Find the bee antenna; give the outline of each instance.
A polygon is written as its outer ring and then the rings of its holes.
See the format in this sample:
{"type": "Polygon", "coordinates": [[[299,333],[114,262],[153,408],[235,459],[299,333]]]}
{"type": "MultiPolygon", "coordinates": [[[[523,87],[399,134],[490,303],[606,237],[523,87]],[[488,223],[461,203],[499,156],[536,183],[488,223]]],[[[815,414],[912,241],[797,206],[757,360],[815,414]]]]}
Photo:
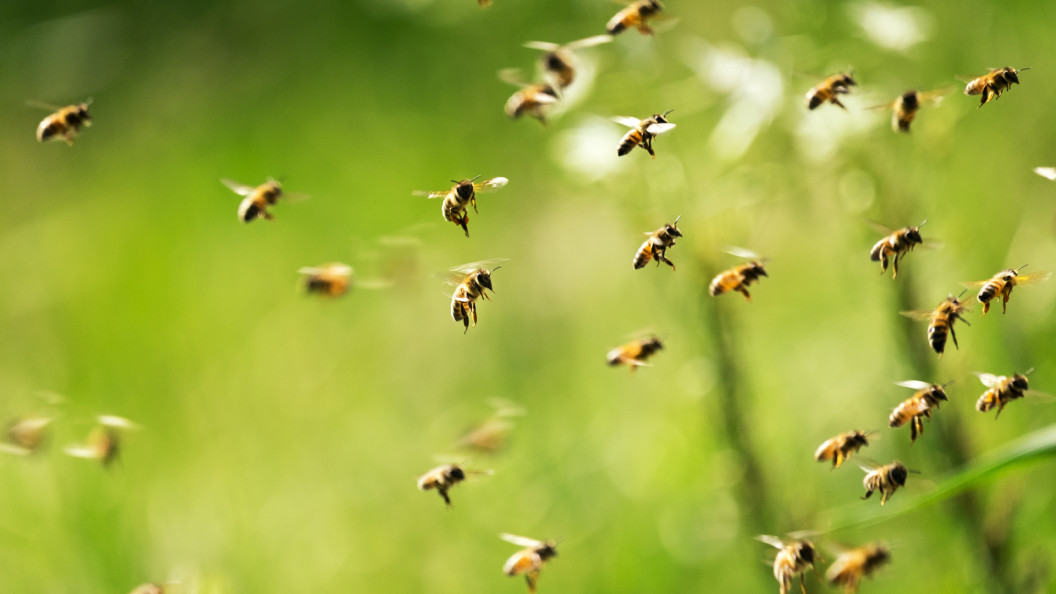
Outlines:
{"type": "Polygon", "coordinates": [[[1025,264],[1016,269],[1017,272],[1021,270],[1027,266],[1029,264],[1025,264]]]}
{"type": "Polygon", "coordinates": [[[673,226],[677,226],[677,224],[680,219],[681,215],[678,215],[674,221],[673,226]]]}
{"type": "Polygon", "coordinates": [[[1035,369],[1036,368],[1032,367],[1030,368],[1024,372],[1024,375],[1028,375],[1032,373],[1035,369]]]}
{"type": "Polygon", "coordinates": [[[665,111],[661,116],[666,118],[666,116],[674,111],[674,109],[672,109],[665,111]]]}
{"type": "Polygon", "coordinates": [[[478,175],[471,179],[470,181],[473,182],[481,177],[481,175],[478,175]]]}
{"type": "Polygon", "coordinates": [[[493,273],[499,269],[503,267],[501,265],[499,266],[494,268],[489,272],[493,273]]]}
{"type": "Polygon", "coordinates": [[[1031,69],[1030,67],[1026,67],[1016,70],[1016,73],[1031,69]]]}
{"type": "Polygon", "coordinates": [[[918,226],[918,228],[925,225],[927,223],[927,219],[924,219],[918,226]]]}
{"type": "Polygon", "coordinates": [[[959,294],[958,294],[957,298],[960,299],[967,291],[967,289],[965,289],[959,294]]]}
{"type": "Polygon", "coordinates": [[[941,385],[942,388],[946,388],[945,387],[955,383],[956,380],[955,379],[951,379],[951,380],[941,385]]]}

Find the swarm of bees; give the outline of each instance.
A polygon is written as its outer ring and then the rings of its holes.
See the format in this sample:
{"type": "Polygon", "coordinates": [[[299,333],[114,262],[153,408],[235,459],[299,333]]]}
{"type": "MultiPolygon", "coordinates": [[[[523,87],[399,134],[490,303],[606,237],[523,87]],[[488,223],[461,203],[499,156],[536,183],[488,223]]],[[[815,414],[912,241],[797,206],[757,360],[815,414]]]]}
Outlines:
{"type": "Polygon", "coordinates": [[[881,262],[881,274],[885,273],[890,262],[893,269],[892,279],[897,278],[899,260],[903,257],[917,245],[923,244],[923,239],[920,234],[919,227],[924,225],[926,221],[915,227],[907,227],[891,232],[875,244],[870,251],[870,260],[881,262]]]}
{"type": "Polygon", "coordinates": [[[851,73],[839,73],[828,77],[807,92],[806,96],[808,109],[812,111],[827,101],[845,110],[847,108],[839,101],[839,95],[848,94],[851,86],[856,86],[857,84],[851,73]]]}
{"type": "Polygon", "coordinates": [[[54,112],[42,120],[38,126],[36,135],[39,142],[62,138],[69,146],[73,146],[73,140],[80,132],[82,127],[91,126],[92,120],[89,110],[91,99],[84,102],[63,107],[42,106],[54,110],[54,112]]]}
{"type": "Polygon", "coordinates": [[[988,412],[996,407],[995,421],[999,416],[1004,407],[1013,400],[1022,398],[1028,394],[1029,384],[1027,376],[1033,369],[1024,373],[1011,376],[997,376],[987,373],[978,374],[980,381],[988,388],[975,404],[978,411],[984,413],[988,412]]]}
{"type": "Polygon", "coordinates": [[[757,539],[778,549],[773,564],[773,574],[779,585],[779,594],[788,594],[795,576],[800,576],[801,590],[806,594],[805,579],[805,573],[808,569],[813,571],[817,555],[814,544],[808,540],[794,540],[786,542],[776,537],[768,535],[759,535],[757,539]]]}
{"type": "Polygon", "coordinates": [[[895,461],[886,465],[875,467],[862,467],[867,473],[863,480],[863,485],[867,491],[861,499],[869,499],[874,492],[879,491],[881,495],[881,505],[884,505],[898,488],[905,486],[909,471],[901,462],[895,461]]]}

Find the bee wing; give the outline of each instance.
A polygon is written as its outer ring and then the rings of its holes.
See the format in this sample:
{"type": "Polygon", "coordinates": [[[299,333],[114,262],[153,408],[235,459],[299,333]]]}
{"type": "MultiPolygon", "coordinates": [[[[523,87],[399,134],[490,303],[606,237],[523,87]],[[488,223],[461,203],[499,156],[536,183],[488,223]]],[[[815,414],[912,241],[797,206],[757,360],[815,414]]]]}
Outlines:
{"type": "Polygon", "coordinates": [[[549,42],[535,41],[530,41],[524,44],[524,47],[549,52],[557,51],[563,48],[558,44],[549,42]]]}
{"type": "Polygon", "coordinates": [[[761,542],[765,543],[778,549],[783,549],[785,546],[784,542],[779,538],[775,536],[762,534],[756,536],[755,539],[761,542]]]}
{"type": "Polygon", "coordinates": [[[572,50],[604,44],[613,41],[613,37],[609,35],[598,35],[589,37],[573,41],[565,45],[565,49],[572,50]]]}
{"type": "Polygon", "coordinates": [[[483,192],[490,192],[498,190],[506,186],[509,180],[504,177],[497,177],[486,180],[474,184],[476,191],[483,192]]]}
{"type": "Polygon", "coordinates": [[[989,388],[992,388],[996,386],[1002,381],[1003,377],[988,373],[975,372],[975,375],[977,375],[983,385],[989,388]]]}
{"type": "Polygon", "coordinates": [[[13,444],[4,443],[0,443],[0,453],[4,453],[14,455],[25,456],[31,453],[31,450],[23,447],[17,446],[13,444]]]}
{"type": "Polygon", "coordinates": [[[1056,181],[1056,167],[1037,167],[1033,169],[1036,174],[1043,177],[1047,179],[1056,181]]]}
{"type": "Polygon", "coordinates": [[[1048,279],[1051,275],[1051,273],[1047,271],[1038,271],[1028,275],[1020,275],[1016,277],[1015,284],[1018,285],[1026,285],[1039,283],[1048,279]]]}
{"type": "Polygon", "coordinates": [[[723,250],[725,252],[735,256],[751,260],[756,260],[760,259],[760,256],[754,252],[748,249],[735,246],[725,246],[723,250]]]}
{"type": "Polygon", "coordinates": [[[62,107],[33,100],[26,100],[26,105],[30,107],[42,109],[52,111],[58,111],[62,109],[62,107]]]}
{"type": "Polygon", "coordinates": [[[953,92],[954,88],[952,87],[946,87],[944,88],[926,92],[920,94],[920,102],[928,102],[939,103],[948,95],[953,92]]]}
{"type": "Polygon", "coordinates": [[[100,424],[104,426],[122,429],[138,429],[140,426],[136,423],[128,419],[122,417],[111,415],[100,415],[96,418],[100,424]]]}
{"type": "Polygon", "coordinates": [[[613,120],[612,121],[623,125],[632,128],[637,128],[641,123],[641,119],[625,116],[615,116],[609,119],[613,120]]]}
{"type": "Polygon", "coordinates": [[[541,541],[507,533],[500,533],[500,538],[506,541],[519,546],[535,548],[545,544],[541,541]]]}
{"type": "Polygon", "coordinates": [[[975,289],[981,287],[989,282],[992,279],[986,279],[979,281],[961,281],[960,283],[961,285],[970,289],[975,289]]]}
{"type": "Polygon", "coordinates": [[[509,260],[508,258],[494,258],[485,260],[463,264],[449,269],[450,272],[465,275],[475,271],[481,268],[491,269],[496,264],[500,264],[509,260]]]}
{"type": "Polygon", "coordinates": [[[96,460],[102,456],[99,448],[86,445],[79,444],[77,445],[67,446],[63,451],[68,455],[79,458],[96,460]]]}
{"type": "Polygon", "coordinates": [[[865,108],[868,110],[889,110],[894,108],[897,102],[897,98],[896,100],[887,103],[870,106],[865,108]]]}
{"type": "Polygon", "coordinates": [[[896,385],[903,387],[910,388],[916,390],[921,390],[930,388],[932,384],[918,380],[907,380],[900,382],[896,382],[896,385]]]}
{"type": "Polygon", "coordinates": [[[391,288],[395,284],[393,280],[387,279],[372,279],[368,280],[357,280],[355,284],[355,288],[358,289],[377,290],[391,288]]]}
{"type": "Polygon", "coordinates": [[[452,190],[435,191],[431,192],[418,190],[412,191],[412,195],[417,196],[423,196],[429,199],[445,198],[446,196],[450,194],[452,190]]]}
{"type": "Polygon", "coordinates": [[[647,127],[646,130],[649,134],[657,135],[665,133],[673,129],[677,125],[672,123],[656,123],[647,127]]]}
{"type": "Polygon", "coordinates": [[[913,310],[915,311],[901,311],[900,314],[915,320],[920,321],[930,320],[935,312],[931,311],[913,310]]]}
{"type": "Polygon", "coordinates": [[[281,196],[283,200],[293,203],[302,202],[309,199],[311,196],[308,194],[302,192],[298,192],[292,193],[283,192],[282,196],[281,196]]]}
{"type": "Polygon", "coordinates": [[[518,68],[507,68],[499,71],[498,76],[500,80],[509,84],[519,87],[524,87],[530,84],[526,78],[523,71],[518,68]]]}
{"type": "Polygon", "coordinates": [[[255,190],[255,187],[242,184],[227,178],[222,178],[221,182],[237,194],[241,196],[247,196],[255,190]]]}

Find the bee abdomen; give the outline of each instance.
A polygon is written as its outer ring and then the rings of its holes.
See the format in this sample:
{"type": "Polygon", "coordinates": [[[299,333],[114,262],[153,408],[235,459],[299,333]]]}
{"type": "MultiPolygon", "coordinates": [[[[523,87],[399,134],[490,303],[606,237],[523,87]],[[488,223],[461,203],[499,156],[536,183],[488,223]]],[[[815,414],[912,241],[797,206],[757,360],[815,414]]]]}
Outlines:
{"type": "Polygon", "coordinates": [[[991,281],[984,285],[977,296],[977,300],[981,303],[986,303],[992,300],[996,296],[1000,289],[997,284],[991,281]]]}
{"type": "Polygon", "coordinates": [[[720,275],[721,276],[714,278],[709,287],[709,294],[714,297],[723,293],[728,289],[723,285],[724,277],[720,275]]]}
{"type": "Polygon", "coordinates": [[[996,405],[997,401],[995,389],[990,389],[980,397],[976,404],[976,407],[979,412],[986,412],[992,409],[996,405]]]}
{"type": "Polygon", "coordinates": [[[646,242],[639,250],[636,254],[633,260],[633,265],[634,269],[639,269],[644,267],[653,257],[652,243],[646,242]]]}
{"type": "Polygon", "coordinates": [[[618,147],[618,156],[623,156],[627,154],[641,142],[642,136],[640,131],[636,130],[632,130],[625,135],[621,141],[620,145],[618,147]]]}
{"type": "Polygon", "coordinates": [[[936,320],[929,326],[928,333],[929,342],[935,352],[942,354],[947,341],[948,327],[946,320],[936,320]]]}

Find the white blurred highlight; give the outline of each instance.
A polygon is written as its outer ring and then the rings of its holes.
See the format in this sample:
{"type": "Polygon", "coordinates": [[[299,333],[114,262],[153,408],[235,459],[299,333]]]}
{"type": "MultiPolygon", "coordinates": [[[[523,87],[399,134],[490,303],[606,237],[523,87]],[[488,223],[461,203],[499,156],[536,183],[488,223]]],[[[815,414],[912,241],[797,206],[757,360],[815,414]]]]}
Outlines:
{"type": "Polygon", "coordinates": [[[848,10],[851,16],[863,30],[867,38],[877,46],[891,51],[904,52],[928,38],[933,28],[934,19],[928,11],[918,7],[898,7],[876,2],[865,2],[850,6],[848,10]]]}
{"type": "Polygon", "coordinates": [[[607,120],[596,116],[590,116],[556,136],[551,146],[552,157],[564,168],[585,182],[593,182],[612,174],[618,168],[617,145],[627,130],[607,120]]]}

